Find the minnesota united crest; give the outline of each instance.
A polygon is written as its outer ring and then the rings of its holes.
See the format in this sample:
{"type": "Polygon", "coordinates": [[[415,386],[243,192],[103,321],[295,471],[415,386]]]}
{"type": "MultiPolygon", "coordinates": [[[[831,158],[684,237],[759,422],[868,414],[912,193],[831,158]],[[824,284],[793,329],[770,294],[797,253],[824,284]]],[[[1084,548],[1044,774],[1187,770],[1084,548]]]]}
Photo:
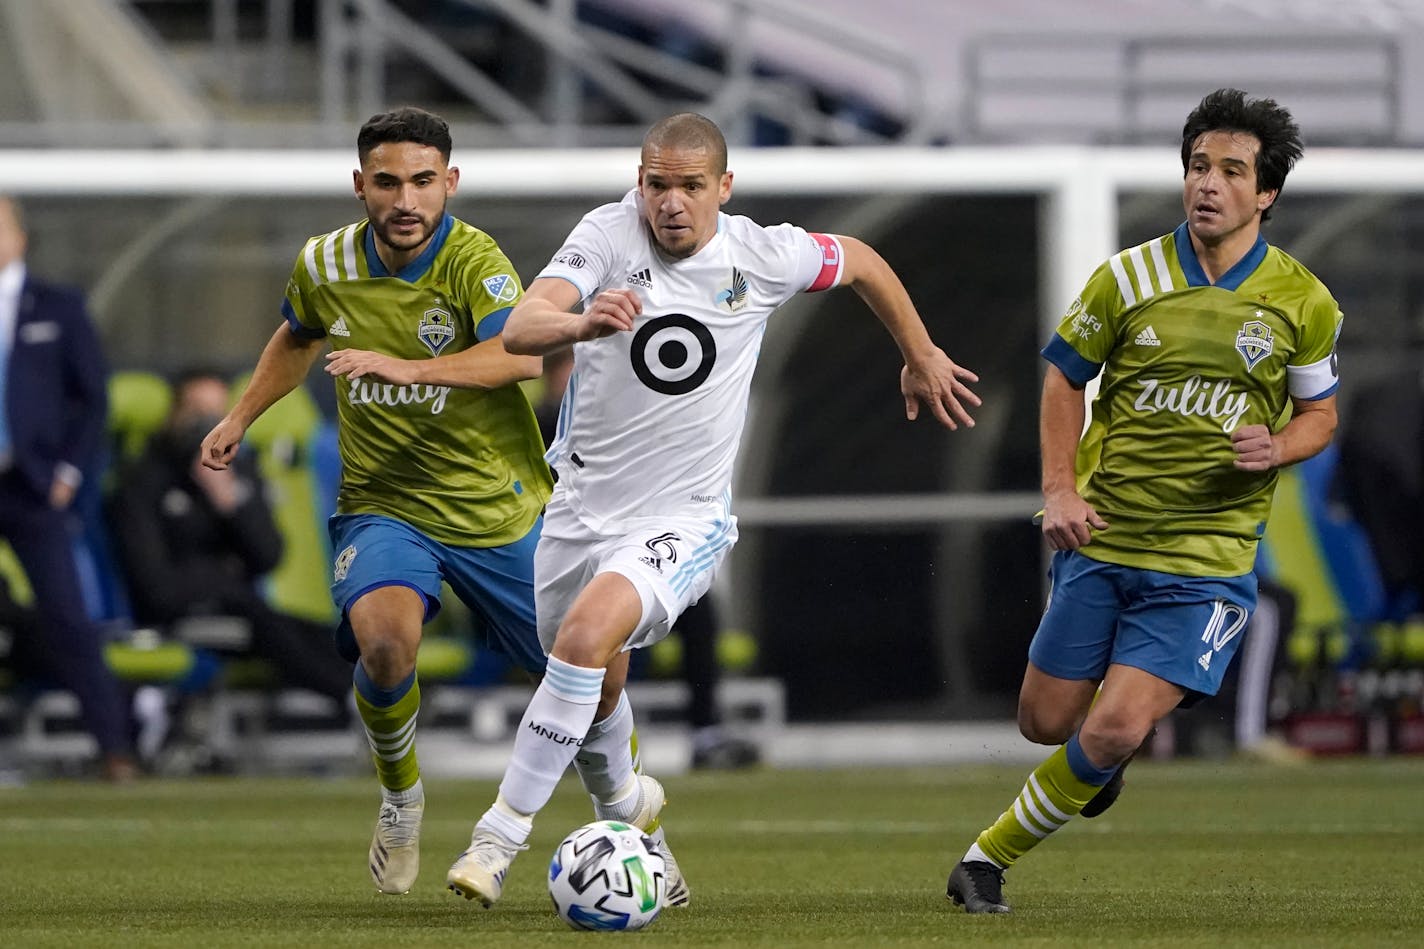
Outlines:
{"type": "Polygon", "coordinates": [[[430,350],[433,356],[438,356],[455,335],[451,313],[438,307],[429,309],[422,315],[417,334],[419,338],[430,350]]]}
{"type": "Polygon", "coordinates": [[[730,288],[721,290],[715,299],[716,303],[727,305],[730,312],[736,313],[745,306],[748,289],[747,281],[735,266],[732,271],[730,288]]]}
{"type": "MultiPolygon", "coordinates": [[[[1237,334],[1235,347],[1245,361],[1249,372],[1263,359],[1273,352],[1273,335],[1270,326],[1256,319],[1245,323],[1237,334]]],[[[1263,316],[1262,312],[1258,310],[1256,315],[1263,316]]]]}

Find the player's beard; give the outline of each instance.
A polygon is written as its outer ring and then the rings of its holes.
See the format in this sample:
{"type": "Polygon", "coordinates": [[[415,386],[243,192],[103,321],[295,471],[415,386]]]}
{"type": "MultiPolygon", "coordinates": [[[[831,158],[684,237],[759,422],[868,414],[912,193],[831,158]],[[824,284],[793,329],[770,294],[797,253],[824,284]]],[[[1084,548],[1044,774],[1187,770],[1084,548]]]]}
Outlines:
{"type": "Polygon", "coordinates": [[[435,222],[442,219],[445,211],[443,203],[439,210],[429,217],[418,213],[413,214],[393,212],[380,221],[372,220],[375,236],[385,245],[398,252],[408,252],[420,247],[430,239],[436,228],[435,222]],[[416,218],[421,226],[412,234],[404,236],[393,233],[395,220],[404,218],[416,218]]]}

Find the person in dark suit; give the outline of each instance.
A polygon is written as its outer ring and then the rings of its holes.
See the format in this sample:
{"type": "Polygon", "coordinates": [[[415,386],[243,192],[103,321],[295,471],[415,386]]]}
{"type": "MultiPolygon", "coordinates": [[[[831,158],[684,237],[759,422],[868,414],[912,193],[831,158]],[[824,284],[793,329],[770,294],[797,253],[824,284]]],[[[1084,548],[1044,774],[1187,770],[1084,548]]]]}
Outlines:
{"type": "Polygon", "coordinates": [[[106,362],[80,292],[31,278],[24,262],[27,241],[21,209],[13,198],[0,194],[0,401],[0,535],[9,541],[30,581],[45,640],[34,645],[44,671],[79,698],[83,723],[99,745],[104,776],[121,782],[136,776],[127,695],[105,663],[100,632],[86,610],[75,559],[75,543],[80,528],[71,508],[87,470],[96,466],[106,425],[106,362]]]}

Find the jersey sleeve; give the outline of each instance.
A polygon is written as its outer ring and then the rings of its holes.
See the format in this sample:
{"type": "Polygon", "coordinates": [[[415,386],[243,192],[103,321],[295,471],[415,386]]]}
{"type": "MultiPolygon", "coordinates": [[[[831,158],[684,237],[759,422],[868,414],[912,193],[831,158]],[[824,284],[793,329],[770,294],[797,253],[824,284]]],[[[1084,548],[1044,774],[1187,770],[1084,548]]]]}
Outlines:
{"type": "Polygon", "coordinates": [[[780,303],[800,292],[816,292],[832,288],[839,284],[844,272],[844,256],[841,241],[836,235],[809,232],[798,226],[784,223],[762,229],[767,241],[768,252],[777,264],[772,269],[773,281],[778,275],[783,278],[776,287],[780,303]]]}
{"type": "Polygon", "coordinates": [[[506,256],[490,238],[488,247],[478,255],[474,265],[464,270],[465,285],[463,289],[477,340],[484,341],[500,334],[514,306],[522,296],[523,288],[516,271],[506,256]]]}
{"type": "Polygon", "coordinates": [[[640,227],[640,217],[632,193],[622,203],[605,205],[587,213],[569,234],[562,245],[535,279],[554,278],[566,280],[579,290],[581,299],[586,300],[608,284],[615,269],[620,254],[625,247],[628,230],[640,227]]]}
{"type": "Polygon", "coordinates": [[[1322,294],[1321,298],[1312,300],[1305,312],[1300,344],[1287,366],[1289,394],[1294,398],[1313,401],[1325,398],[1335,393],[1338,387],[1337,341],[1343,324],[1343,316],[1336,301],[1327,294],[1322,294]]]}
{"type": "Polygon", "coordinates": [[[314,284],[307,261],[319,239],[312,238],[297,259],[287,285],[281,311],[291,331],[303,339],[318,339],[326,336],[326,330],[316,311],[313,299],[314,284]]]}
{"type": "Polygon", "coordinates": [[[1093,275],[1078,298],[1074,300],[1051,339],[1041,352],[1044,358],[1061,370],[1073,385],[1081,386],[1092,380],[1099,372],[1111,353],[1117,337],[1117,325],[1124,309],[1122,296],[1108,264],[1103,264],[1093,275]]]}

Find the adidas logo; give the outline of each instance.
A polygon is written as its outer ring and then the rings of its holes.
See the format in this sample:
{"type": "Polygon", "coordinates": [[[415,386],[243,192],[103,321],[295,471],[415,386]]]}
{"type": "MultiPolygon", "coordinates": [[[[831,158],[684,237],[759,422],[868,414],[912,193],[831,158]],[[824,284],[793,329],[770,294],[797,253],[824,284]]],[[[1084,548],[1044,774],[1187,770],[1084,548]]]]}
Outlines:
{"type": "Polygon", "coordinates": [[[339,318],[332,324],[328,330],[328,335],[335,336],[350,337],[351,334],[347,326],[344,316],[339,318]]]}
{"type": "Polygon", "coordinates": [[[1157,336],[1153,327],[1149,325],[1135,338],[1135,344],[1139,346],[1161,346],[1161,339],[1157,336]]]}
{"type": "Polygon", "coordinates": [[[1198,663],[1204,670],[1209,671],[1209,666],[1213,653],[1209,651],[1199,656],[1198,663]]]}
{"type": "Polygon", "coordinates": [[[628,284],[651,289],[652,283],[650,271],[647,267],[637,272],[628,276],[627,281],[628,284]]]}

